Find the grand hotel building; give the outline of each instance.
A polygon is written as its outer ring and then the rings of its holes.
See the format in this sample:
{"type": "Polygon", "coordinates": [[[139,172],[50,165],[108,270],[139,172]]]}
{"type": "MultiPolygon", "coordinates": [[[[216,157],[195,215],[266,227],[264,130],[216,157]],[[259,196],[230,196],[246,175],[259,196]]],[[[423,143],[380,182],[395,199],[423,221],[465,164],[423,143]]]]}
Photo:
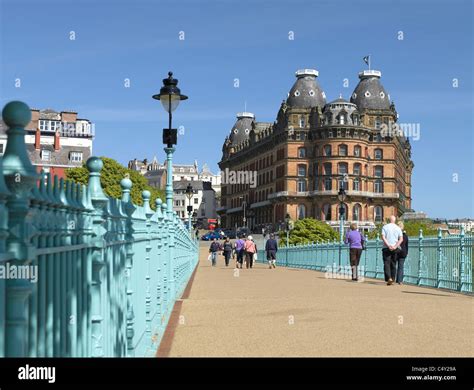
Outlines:
{"type": "Polygon", "coordinates": [[[282,104],[273,123],[256,121],[254,114],[246,112],[237,114],[237,119],[223,145],[223,155],[219,165],[222,171],[257,171],[257,185],[222,183],[221,206],[218,210],[222,226],[229,227],[242,226],[245,210],[246,224],[253,228],[269,224],[276,225],[282,222],[288,212],[293,220],[310,217],[325,221],[337,229],[339,217],[337,192],[341,186],[345,188],[348,196],[344,205],[346,224],[356,220],[362,229],[369,230],[392,214],[399,216],[411,209],[411,177],[413,166],[410,143],[403,135],[389,134],[380,130],[397,122],[398,116],[394,105],[380,81],[381,71],[366,70],[359,73],[359,82],[348,101],[340,97],[328,103],[326,97],[317,80],[318,72],[312,68],[296,71],[296,80],[282,104]]]}

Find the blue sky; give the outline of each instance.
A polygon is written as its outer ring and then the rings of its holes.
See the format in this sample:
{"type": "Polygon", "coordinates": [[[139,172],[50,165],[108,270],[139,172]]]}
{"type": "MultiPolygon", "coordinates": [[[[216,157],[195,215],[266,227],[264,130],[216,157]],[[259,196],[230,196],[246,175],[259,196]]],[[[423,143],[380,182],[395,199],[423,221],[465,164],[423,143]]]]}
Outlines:
{"type": "Polygon", "coordinates": [[[473,70],[472,0],[332,1],[258,1],[177,0],[173,1],[127,0],[105,1],[73,0],[0,0],[1,28],[0,95],[2,107],[9,100],[23,100],[33,108],[76,109],[80,116],[95,122],[96,136],[93,153],[112,157],[125,164],[131,159],[157,156],[163,162],[164,156],[161,134],[167,123],[166,112],[150,97],[159,91],[162,81],[170,69],[174,72],[183,93],[190,97],[175,112],[174,125],[184,127],[184,133],[179,139],[174,161],[181,163],[206,162],[217,173],[223,141],[235,121],[235,114],[246,106],[260,121],[274,121],[281,102],[295,81],[294,72],[301,68],[316,68],[320,72],[319,81],[329,100],[342,96],[349,98],[358,81],[357,73],[365,67],[361,57],[371,53],[372,68],[382,70],[382,83],[393,99],[402,123],[420,123],[421,139],[411,142],[415,166],[413,176],[413,207],[433,217],[473,217],[473,70]],[[130,88],[123,87],[125,78],[130,78],[130,88]],[[344,78],[349,78],[349,88],[342,87],[344,78]],[[459,87],[453,88],[453,78],[459,79],[459,87]],[[15,88],[16,78],[21,79],[21,88],[15,88]],[[294,31],[294,40],[288,40],[289,31],[294,31]],[[234,87],[235,78],[239,78],[239,88],[234,87]],[[75,40],[70,40],[70,31],[75,32],[75,40]],[[184,40],[179,39],[180,30],[184,32],[184,40]],[[398,39],[399,30],[403,32],[403,40],[398,39]]]}

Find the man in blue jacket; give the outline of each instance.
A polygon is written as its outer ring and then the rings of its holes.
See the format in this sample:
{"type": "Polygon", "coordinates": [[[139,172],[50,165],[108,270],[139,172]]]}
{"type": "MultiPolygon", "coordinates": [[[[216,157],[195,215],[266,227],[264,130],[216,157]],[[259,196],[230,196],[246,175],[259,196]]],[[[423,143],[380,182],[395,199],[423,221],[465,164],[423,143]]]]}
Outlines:
{"type": "Polygon", "coordinates": [[[267,260],[269,264],[269,268],[276,268],[276,254],[278,250],[278,246],[277,242],[274,237],[274,236],[273,232],[270,236],[270,237],[271,238],[266,241],[265,249],[267,257],[267,260]]]}

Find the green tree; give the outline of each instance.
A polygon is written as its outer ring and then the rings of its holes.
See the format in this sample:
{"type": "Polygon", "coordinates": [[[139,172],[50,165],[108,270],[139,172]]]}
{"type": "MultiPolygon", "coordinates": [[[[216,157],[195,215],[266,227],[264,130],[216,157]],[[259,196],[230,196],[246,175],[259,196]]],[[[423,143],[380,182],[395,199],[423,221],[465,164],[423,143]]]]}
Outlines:
{"type": "MultiPolygon", "coordinates": [[[[437,236],[437,229],[433,226],[432,222],[426,220],[420,221],[414,221],[408,220],[410,221],[404,221],[404,229],[409,237],[418,237],[420,229],[422,229],[424,237],[437,236]]],[[[376,239],[377,233],[381,239],[381,231],[384,223],[377,223],[375,229],[367,234],[368,239],[376,239]]]]}
{"type": "MultiPolygon", "coordinates": [[[[146,178],[142,176],[139,172],[128,169],[124,167],[114,159],[106,157],[100,157],[104,164],[101,174],[101,184],[105,194],[110,197],[115,198],[121,198],[122,193],[120,185],[120,181],[128,175],[133,184],[131,191],[131,198],[134,204],[139,205],[143,204],[141,194],[143,190],[148,190],[151,194],[151,199],[150,204],[151,208],[155,209],[155,199],[159,197],[164,201],[164,192],[148,185],[146,178]]],[[[88,182],[89,173],[84,163],[82,167],[66,169],[66,177],[76,183],[87,184],[88,182]]]]}
{"type": "MultiPolygon", "coordinates": [[[[326,223],[312,218],[305,218],[295,222],[294,227],[290,232],[289,237],[289,243],[292,245],[296,245],[314,242],[321,242],[332,241],[339,238],[338,234],[326,223]]],[[[280,245],[286,246],[286,232],[280,232],[280,245]]]]}

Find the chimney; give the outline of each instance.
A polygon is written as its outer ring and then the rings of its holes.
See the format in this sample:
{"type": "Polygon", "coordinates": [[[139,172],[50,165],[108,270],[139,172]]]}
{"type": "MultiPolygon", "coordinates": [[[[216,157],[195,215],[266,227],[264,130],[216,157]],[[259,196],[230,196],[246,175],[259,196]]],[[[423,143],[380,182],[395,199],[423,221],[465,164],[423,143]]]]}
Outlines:
{"type": "Polygon", "coordinates": [[[35,136],[35,149],[38,150],[40,149],[41,145],[41,133],[39,127],[36,129],[35,136]]]}
{"type": "Polygon", "coordinates": [[[58,131],[55,132],[54,141],[54,150],[57,151],[60,149],[60,132],[58,131]]]}

